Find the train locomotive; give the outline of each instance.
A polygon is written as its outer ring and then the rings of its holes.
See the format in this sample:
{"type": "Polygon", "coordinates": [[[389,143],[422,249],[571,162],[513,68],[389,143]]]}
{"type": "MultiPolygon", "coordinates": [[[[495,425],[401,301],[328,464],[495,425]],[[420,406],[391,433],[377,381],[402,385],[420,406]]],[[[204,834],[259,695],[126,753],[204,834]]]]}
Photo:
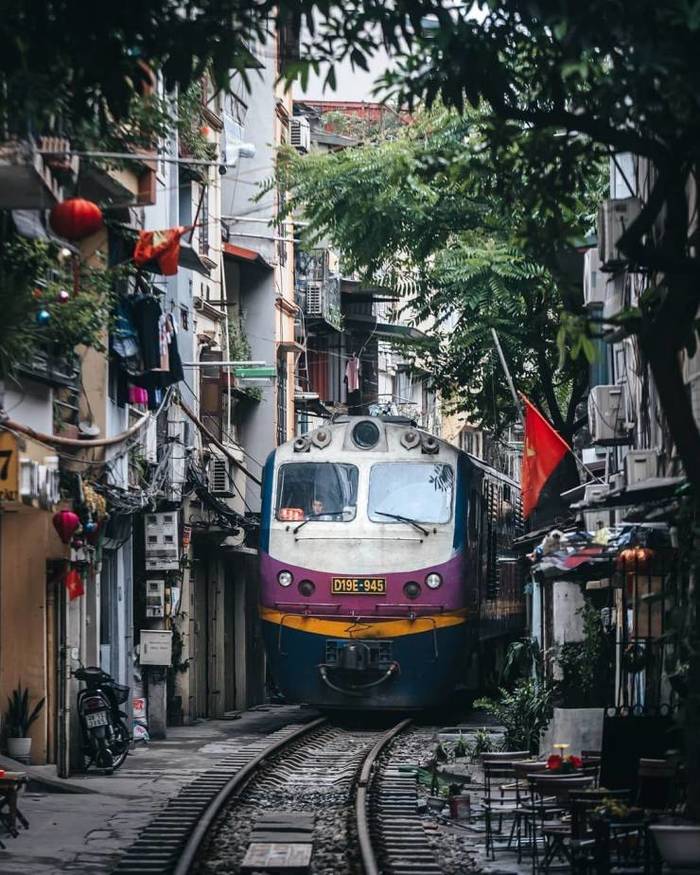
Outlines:
{"type": "Polygon", "coordinates": [[[261,619],[272,680],[288,700],[331,709],[415,710],[447,703],[457,685],[478,686],[479,672],[499,644],[521,631],[523,599],[519,565],[509,546],[521,527],[518,484],[468,454],[398,418],[346,416],[278,447],[268,458],[264,473],[260,545],[261,619]]]}

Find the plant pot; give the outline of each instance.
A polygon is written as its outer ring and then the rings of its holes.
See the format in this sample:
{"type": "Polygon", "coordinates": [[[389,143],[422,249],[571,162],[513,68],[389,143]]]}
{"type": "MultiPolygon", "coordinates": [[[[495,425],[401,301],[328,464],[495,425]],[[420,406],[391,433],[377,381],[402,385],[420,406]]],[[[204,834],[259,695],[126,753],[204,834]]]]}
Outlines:
{"type": "Polygon", "coordinates": [[[673,868],[695,868],[700,866],[700,825],[684,825],[658,824],[650,827],[650,831],[653,833],[659,852],[665,862],[673,868]]]}
{"type": "Polygon", "coordinates": [[[27,764],[31,761],[31,753],[32,739],[29,737],[8,737],[7,742],[8,755],[12,758],[27,764]]]}

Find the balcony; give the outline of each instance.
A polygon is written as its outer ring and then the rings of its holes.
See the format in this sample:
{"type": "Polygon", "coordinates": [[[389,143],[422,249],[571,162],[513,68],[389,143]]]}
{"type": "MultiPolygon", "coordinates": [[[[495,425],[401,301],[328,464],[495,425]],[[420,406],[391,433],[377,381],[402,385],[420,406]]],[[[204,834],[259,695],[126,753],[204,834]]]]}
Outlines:
{"type": "Polygon", "coordinates": [[[54,355],[42,350],[36,350],[26,360],[18,364],[18,370],[20,374],[47,385],[55,387],[64,387],[75,389],[79,388],[80,370],[79,360],[74,356],[62,356],[54,355]]]}

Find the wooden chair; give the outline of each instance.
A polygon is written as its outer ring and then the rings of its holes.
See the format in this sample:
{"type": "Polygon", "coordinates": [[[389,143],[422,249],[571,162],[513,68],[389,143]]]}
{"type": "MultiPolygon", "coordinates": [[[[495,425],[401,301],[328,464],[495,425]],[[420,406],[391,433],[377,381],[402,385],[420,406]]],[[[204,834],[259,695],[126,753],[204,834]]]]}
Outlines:
{"type": "Polygon", "coordinates": [[[630,804],[632,799],[632,790],[613,790],[597,788],[593,788],[583,791],[570,792],[569,801],[571,816],[571,829],[570,838],[564,841],[568,847],[571,860],[572,872],[577,873],[586,873],[595,864],[595,835],[591,816],[604,800],[613,799],[624,804],[630,804]]]}
{"type": "Polygon", "coordinates": [[[479,755],[479,760],[482,765],[487,762],[501,762],[506,763],[530,759],[533,755],[528,751],[499,751],[497,752],[486,752],[479,755]]]}
{"type": "Polygon", "coordinates": [[[639,807],[654,811],[664,811],[675,802],[677,769],[676,765],[662,759],[649,759],[641,758],[639,762],[636,803],[639,807]]]}
{"type": "MultiPolygon", "coordinates": [[[[499,761],[487,761],[483,762],[485,794],[481,804],[484,816],[486,839],[486,855],[494,861],[495,853],[494,834],[503,834],[503,818],[516,819],[520,808],[514,788],[515,773],[512,762],[499,761]],[[494,821],[498,821],[498,829],[494,829],[494,821]]],[[[508,841],[509,847],[512,842],[515,824],[513,824],[508,841]]]]}
{"type": "Polygon", "coordinates": [[[530,787],[530,779],[536,775],[547,771],[547,765],[546,761],[523,760],[514,762],[513,767],[515,774],[516,801],[520,807],[514,825],[517,831],[518,862],[522,862],[523,837],[525,837],[525,848],[532,850],[534,831],[532,827],[532,820],[537,811],[534,805],[530,787]]]}
{"type": "Polygon", "coordinates": [[[561,816],[570,811],[570,794],[593,788],[594,777],[577,773],[565,775],[550,775],[534,774],[529,778],[533,797],[532,827],[533,831],[533,872],[540,871],[548,872],[556,854],[564,857],[568,866],[571,866],[571,854],[566,842],[571,833],[571,820],[564,821],[561,816]],[[539,867],[537,859],[537,823],[543,842],[543,856],[539,867]]]}
{"type": "MultiPolygon", "coordinates": [[[[17,837],[18,833],[17,825],[18,821],[25,829],[29,829],[29,823],[20,810],[17,803],[19,792],[23,785],[27,783],[27,775],[22,772],[6,772],[0,779],[0,820],[12,837],[17,837]]],[[[0,841],[0,848],[5,849],[5,845],[0,841]]]]}

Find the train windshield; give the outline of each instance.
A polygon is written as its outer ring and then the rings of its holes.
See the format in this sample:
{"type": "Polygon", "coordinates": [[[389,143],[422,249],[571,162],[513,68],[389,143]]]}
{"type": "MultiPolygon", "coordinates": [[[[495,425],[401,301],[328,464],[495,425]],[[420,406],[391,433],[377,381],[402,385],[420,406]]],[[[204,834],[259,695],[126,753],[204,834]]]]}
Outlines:
{"type": "Polygon", "coordinates": [[[402,518],[425,523],[446,523],[451,519],[452,497],[454,474],[451,466],[437,463],[400,462],[396,463],[381,463],[373,466],[370,473],[368,511],[369,519],[375,522],[391,523],[394,516],[399,523],[402,518]]]}
{"type": "Polygon", "coordinates": [[[355,518],[357,501],[358,467],[349,464],[304,462],[285,464],[280,467],[278,475],[277,506],[277,519],[285,521],[349,521],[355,518]]]}

